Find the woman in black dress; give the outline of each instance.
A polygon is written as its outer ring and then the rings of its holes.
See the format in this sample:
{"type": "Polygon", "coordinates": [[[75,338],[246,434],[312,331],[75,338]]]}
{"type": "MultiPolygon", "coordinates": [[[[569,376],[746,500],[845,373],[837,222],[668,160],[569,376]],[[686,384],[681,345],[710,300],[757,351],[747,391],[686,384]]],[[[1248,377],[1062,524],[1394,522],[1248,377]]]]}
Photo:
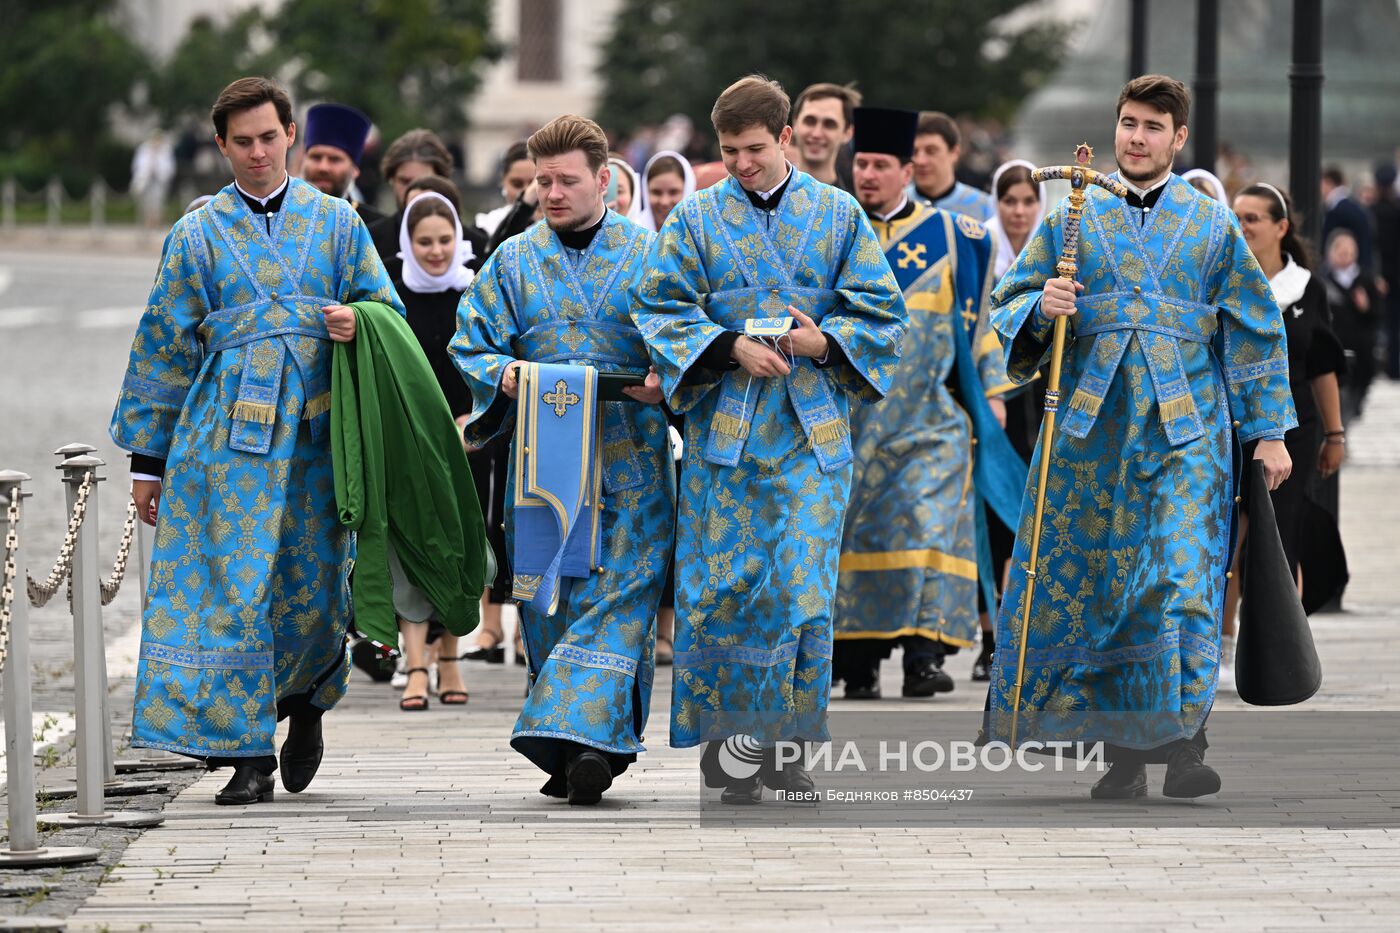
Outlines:
{"type": "MultiPolygon", "coordinates": [[[[1304,582],[1299,568],[1305,515],[1319,515],[1321,510],[1308,509],[1308,494],[1317,478],[1326,479],[1337,473],[1343,459],[1345,441],[1337,377],[1346,371],[1344,350],[1333,332],[1325,285],[1320,277],[1309,272],[1306,248],[1292,226],[1291,204],[1285,194],[1271,185],[1260,183],[1244,188],[1232,204],[1248,246],[1270,282],[1283,319],[1287,339],[1290,385],[1299,424],[1283,438],[1294,465],[1289,479],[1271,494],[1280,537],[1301,591],[1304,582]]],[[[1227,683],[1231,678],[1239,576],[1235,573],[1228,588],[1222,641],[1221,676],[1227,683]]],[[[1241,524],[1241,539],[1247,531],[1247,524],[1241,524]]],[[[1246,449],[1245,462],[1253,455],[1246,449]]]]}
{"type": "MultiPolygon", "coordinates": [[[[458,301],[473,277],[476,258],[470,241],[464,238],[453,195],[435,190],[410,191],[401,226],[398,255],[385,266],[407,311],[407,320],[421,346],[460,428],[471,412],[470,394],[446,351],[455,332],[458,301]]],[[[438,696],[443,705],[464,705],[468,698],[457,663],[458,639],[430,620],[432,606],[401,604],[396,600],[408,677],[399,707],[408,712],[428,709],[429,680],[427,663],[429,641],[436,641],[438,657],[438,696]]]]}

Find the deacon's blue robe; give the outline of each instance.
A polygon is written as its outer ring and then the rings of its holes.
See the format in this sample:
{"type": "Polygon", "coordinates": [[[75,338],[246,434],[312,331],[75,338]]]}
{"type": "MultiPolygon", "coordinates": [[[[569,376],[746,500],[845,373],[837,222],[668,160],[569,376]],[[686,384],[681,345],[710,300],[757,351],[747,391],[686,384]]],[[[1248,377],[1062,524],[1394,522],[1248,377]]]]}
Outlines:
{"type": "Polygon", "coordinates": [[[732,176],[684,200],[671,214],[652,245],[646,273],[634,288],[636,317],[673,410],[686,415],[676,552],[676,629],[671,744],[682,748],[734,734],[750,734],[765,742],[794,737],[823,740],[831,673],[832,617],[842,525],[850,486],[852,451],[848,417],[853,403],[874,401],[885,395],[897,366],[907,318],[901,294],[868,221],[852,197],[795,169],[775,211],[756,208],[732,176]],[[703,351],[725,330],[741,331],[750,318],[784,315],[789,303],[802,309],[839,345],[847,360],[823,369],[800,357],[788,376],[753,380],[741,370],[717,371],[697,365],[703,351]]]}
{"type": "MultiPolygon", "coordinates": [[[[521,605],[522,627],[533,684],[514,731],[511,745],[551,775],[562,774],[568,740],[612,754],[615,768],[632,760],[641,750],[654,673],[654,621],[661,597],[674,534],[675,484],[666,418],[660,405],[604,401],[597,431],[603,454],[600,569],[587,578],[571,580],[555,614],[546,615],[527,604],[521,605]]],[[[474,449],[512,428],[517,405],[498,391],[502,371],[512,360],[590,365],[601,371],[647,373],[647,352],[630,314],[626,286],[642,273],[650,233],[609,209],[603,225],[586,250],[567,249],[543,221],[503,244],[492,256],[460,300],[457,332],[448,349],[472,392],[473,411],[464,436],[474,449]]],[[[517,450],[512,449],[507,492],[507,537],[514,549],[517,450]]],[[[556,451],[550,455],[577,456],[578,451],[556,451]]]]}
{"type": "Polygon", "coordinates": [[[996,215],[995,201],[989,193],[956,180],[954,186],[944,195],[936,199],[930,199],[917,190],[912,181],[905,191],[911,199],[930,207],[971,217],[979,222],[986,222],[996,215]]]}
{"type": "MultiPolygon", "coordinates": [[[[1061,392],[1061,415],[1053,442],[1023,684],[1018,739],[1086,738],[1136,750],[1195,736],[1211,706],[1217,682],[1220,620],[1230,561],[1237,467],[1232,439],[1280,438],[1296,421],[1289,388],[1285,334],[1272,294],[1230,211],[1173,174],[1147,220],[1101,187],[1089,187],[1079,241],[1079,278],[1086,288],[1070,321],[1061,392]]],[[[1051,322],[1039,313],[1041,291],[1061,252],[1066,202],[1046,217],[996,289],[992,320],[1005,341],[1009,375],[1019,383],[1029,382],[1048,358],[1051,322]]],[[[1010,579],[999,620],[991,688],[992,737],[1006,740],[1009,732],[1039,459],[1046,454],[1042,436],[1030,467],[1010,579]]]]}
{"type": "Polygon", "coordinates": [[[914,203],[910,215],[888,222],[872,221],[903,292],[910,319],[899,368],[886,399],[851,414],[856,456],[849,509],[844,530],[835,618],[837,639],[891,639],[915,634],[954,647],[971,647],[977,637],[977,581],[990,587],[995,581],[984,526],[979,533],[977,517],[983,495],[1014,527],[1026,471],[985,400],[1009,389],[1000,342],[988,319],[992,241],[983,226],[970,218],[914,203]]]}
{"type": "Polygon", "coordinates": [[[109,433],[121,448],[166,460],[142,633],[132,744],[202,757],[271,756],[279,706],[305,701],[328,710],[342,697],[350,675],[345,642],[350,615],[347,575],[354,545],[336,516],[328,429],[331,347],[321,308],[369,299],[402,308],[364,226],[350,204],[293,177],[268,232],[266,215],[255,215],[232,185],[177,223],[165,242],[159,273],[136,335],[109,433]]]}

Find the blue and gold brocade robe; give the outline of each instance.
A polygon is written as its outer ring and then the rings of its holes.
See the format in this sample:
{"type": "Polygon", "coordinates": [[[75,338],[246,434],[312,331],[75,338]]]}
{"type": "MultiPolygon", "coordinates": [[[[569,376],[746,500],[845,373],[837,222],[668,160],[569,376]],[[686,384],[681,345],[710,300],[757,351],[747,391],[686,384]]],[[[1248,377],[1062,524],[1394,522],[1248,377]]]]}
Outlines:
{"type": "MultiPolygon", "coordinates": [[[[675,515],[675,481],[666,419],[661,407],[633,402],[603,402],[598,428],[603,457],[600,569],[587,578],[573,580],[554,615],[544,615],[527,604],[520,605],[532,686],[513,733],[512,746],[550,774],[563,773],[567,739],[631,761],[640,752],[654,675],[654,623],[671,554],[675,515]]],[[[460,299],[457,332],[448,349],[472,392],[473,412],[464,434],[470,447],[478,447],[512,427],[517,405],[498,391],[502,371],[513,360],[595,366],[598,370],[646,374],[649,366],[645,347],[630,314],[626,287],[641,274],[651,233],[609,209],[604,224],[584,251],[567,249],[544,221],[502,244],[460,299]]],[[[513,547],[516,450],[512,450],[507,491],[507,535],[513,547]]]]}
{"type": "Polygon", "coordinates": [[[166,460],[142,633],[132,744],[202,757],[271,756],[279,704],[306,701],[327,710],[343,695],[350,675],[345,640],[351,612],[347,583],[353,540],[336,516],[328,426],[331,348],[321,308],[369,299],[403,310],[365,228],[348,202],[323,195],[306,182],[292,178],[270,228],[229,185],[202,208],[179,220],[165,242],[160,269],[135,338],[110,430],[117,446],[166,460]]]}
{"type": "MultiPolygon", "coordinates": [[[[1065,353],[1060,420],[1053,443],[1023,685],[1020,739],[1087,738],[1147,750],[1196,735],[1214,700],[1219,659],[1219,630],[1233,535],[1235,462],[1232,428],[1239,441],[1281,437],[1296,421],[1289,388],[1285,334],[1272,294],[1230,210],[1173,175],[1144,224],[1138,212],[1097,185],[1089,187],[1079,242],[1079,279],[1083,284],[1065,353]]],[[[1009,375],[1028,383],[1048,357],[1051,322],[1039,313],[1040,294],[1060,255],[1067,206],[1063,203],[1047,216],[996,289],[992,319],[1006,344],[1009,375]]],[[[1039,458],[1046,454],[1043,436],[1031,463],[1009,583],[999,618],[991,689],[992,737],[1007,739],[1013,697],[1039,458]]]]}
{"type": "Polygon", "coordinates": [[[897,366],[907,318],[901,294],[870,225],[851,196],[795,170],[775,210],[756,208],[732,176],[680,203],[653,242],[645,276],[634,286],[635,315],[673,410],[685,415],[685,444],[676,545],[676,631],[670,744],[684,748],[737,733],[767,741],[796,737],[823,739],[831,673],[832,618],[842,526],[853,470],[849,418],[852,404],[883,398],[897,366]],[[748,318],[784,315],[789,303],[802,309],[842,348],[848,361],[823,369],[800,357],[788,376],[753,380],[741,370],[715,371],[696,365],[705,348],[724,330],[742,331],[748,318]]]}
{"type": "MultiPolygon", "coordinates": [[[[977,618],[979,488],[989,488],[1014,526],[1024,477],[1024,465],[995,421],[985,399],[1009,390],[1000,341],[989,320],[992,242],[980,222],[915,203],[913,213],[891,222],[871,220],[903,292],[910,319],[898,370],[886,399],[851,414],[855,451],[854,475],[843,538],[835,619],[837,640],[921,636],[955,647],[970,647],[976,640],[977,618]],[[975,397],[954,398],[950,383],[975,397]],[[974,452],[982,461],[974,474],[974,452]]],[[[992,574],[989,561],[981,576],[992,574]]]]}

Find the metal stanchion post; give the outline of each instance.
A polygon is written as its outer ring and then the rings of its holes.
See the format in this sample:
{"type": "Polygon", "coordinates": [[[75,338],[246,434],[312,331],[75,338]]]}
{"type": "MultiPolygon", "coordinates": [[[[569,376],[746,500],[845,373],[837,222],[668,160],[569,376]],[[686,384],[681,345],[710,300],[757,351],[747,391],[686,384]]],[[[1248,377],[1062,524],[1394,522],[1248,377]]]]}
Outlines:
{"type": "Polygon", "coordinates": [[[0,869],[36,867],[94,861],[99,855],[98,849],[81,847],[40,847],[38,838],[35,787],[28,620],[29,603],[25,583],[27,570],[18,520],[20,501],[29,496],[22,491],[22,484],[31,478],[24,473],[0,470],[0,534],[4,539],[5,567],[3,572],[10,585],[0,600],[0,613],[4,613],[7,600],[10,612],[7,647],[0,684],[3,695],[6,736],[6,769],[9,841],[7,847],[0,850],[0,869]],[[9,521],[12,514],[17,519],[13,527],[9,521]]]}
{"type": "Polygon", "coordinates": [[[62,825],[95,825],[137,827],[158,825],[165,818],[158,813],[132,811],[112,812],[105,811],[106,769],[111,750],[107,725],[104,721],[105,654],[101,616],[100,570],[97,551],[98,527],[97,493],[97,471],[105,462],[91,455],[79,455],[66,459],[61,465],[70,509],[78,505],[81,485],[90,478],[92,486],[74,546],[71,577],[75,631],[75,661],[77,741],[77,812],[46,817],[44,822],[62,825]]]}

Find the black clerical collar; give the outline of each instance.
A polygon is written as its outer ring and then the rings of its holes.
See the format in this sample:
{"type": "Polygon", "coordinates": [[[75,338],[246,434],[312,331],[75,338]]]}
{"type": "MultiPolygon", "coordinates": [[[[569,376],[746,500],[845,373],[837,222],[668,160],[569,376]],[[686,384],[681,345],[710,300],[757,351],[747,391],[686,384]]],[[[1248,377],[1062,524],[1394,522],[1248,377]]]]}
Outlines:
{"type": "Polygon", "coordinates": [[[286,176],[279,187],[270,195],[260,198],[247,192],[235,181],[235,188],[253,213],[258,214],[276,214],[280,209],[289,185],[290,177],[286,176]]]}
{"type": "Polygon", "coordinates": [[[607,215],[607,211],[606,207],[597,221],[588,227],[564,232],[556,231],[562,245],[569,249],[580,251],[587,249],[605,222],[607,215]]]}
{"type": "Polygon", "coordinates": [[[1128,193],[1125,199],[1128,206],[1136,209],[1149,211],[1153,209],[1167,185],[1171,175],[1169,175],[1151,188],[1144,191],[1125,181],[1128,186],[1128,193]]]}
{"type": "Polygon", "coordinates": [[[792,180],[793,170],[789,165],[787,175],[781,184],[771,191],[766,198],[762,193],[742,189],[753,205],[763,211],[772,211],[776,209],[786,189],[792,180]]]}

